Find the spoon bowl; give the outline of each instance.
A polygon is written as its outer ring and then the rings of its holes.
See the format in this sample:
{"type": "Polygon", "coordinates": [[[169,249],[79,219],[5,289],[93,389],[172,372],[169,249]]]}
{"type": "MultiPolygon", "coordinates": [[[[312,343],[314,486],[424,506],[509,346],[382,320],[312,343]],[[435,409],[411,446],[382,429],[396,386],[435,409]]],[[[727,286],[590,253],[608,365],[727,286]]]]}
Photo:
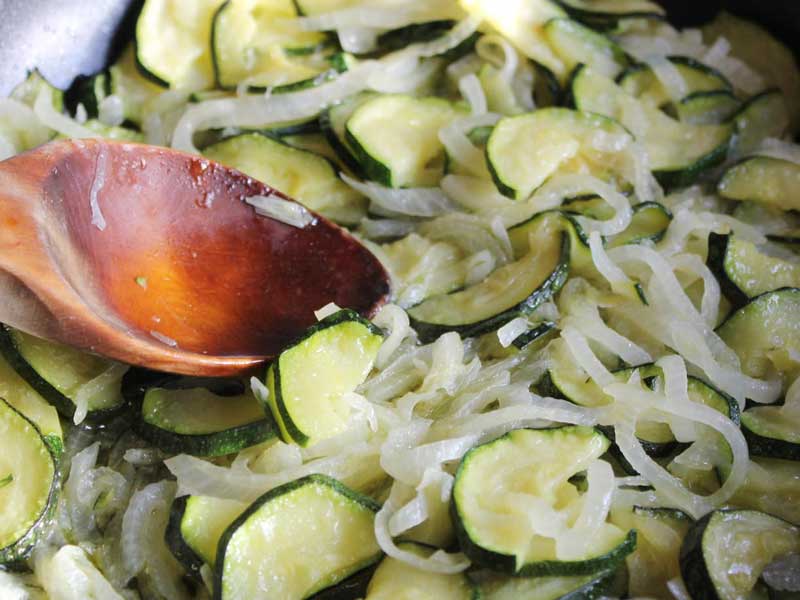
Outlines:
{"type": "Polygon", "coordinates": [[[269,196],[292,202],[279,192],[232,169],[198,157],[163,148],[104,140],[57,141],[0,163],[0,321],[31,333],[140,366],[177,373],[220,376],[244,372],[273,356],[315,320],[314,311],[331,302],[371,316],[385,301],[389,290],[388,276],[378,260],[346,231],[316,214],[303,228],[260,215],[244,200],[253,196],[269,196]]]}

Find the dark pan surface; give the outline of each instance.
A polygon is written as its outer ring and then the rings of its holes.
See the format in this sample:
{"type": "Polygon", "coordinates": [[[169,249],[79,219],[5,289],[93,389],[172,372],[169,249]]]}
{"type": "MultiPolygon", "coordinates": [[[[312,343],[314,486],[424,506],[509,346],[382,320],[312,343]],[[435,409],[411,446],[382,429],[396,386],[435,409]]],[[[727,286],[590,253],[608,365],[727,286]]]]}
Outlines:
{"type": "MultiPolygon", "coordinates": [[[[62,88],[68,87],[77,74],[94,74],[109,64],[125,42],[132,37],[134,21],[142,0],[0,0],[0,96],[7,95],[16,83],[22,80],[29,69],[38,67],[49,81],[62,88]]],[[[708,20],[720,9],[724,8],[753,19],[768,27],[798,52],[800,48],[800,0],[659,0],[670,12],[670,20],[683,25],[696,25],[708,20]]]]}

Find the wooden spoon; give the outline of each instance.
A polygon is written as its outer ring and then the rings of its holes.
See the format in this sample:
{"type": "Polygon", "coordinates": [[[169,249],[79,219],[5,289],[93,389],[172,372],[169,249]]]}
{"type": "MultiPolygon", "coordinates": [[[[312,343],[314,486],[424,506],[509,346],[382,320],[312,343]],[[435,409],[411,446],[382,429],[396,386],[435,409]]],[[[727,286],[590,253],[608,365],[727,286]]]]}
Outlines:
{"type": "Polygon", "coordinates": [[[371,315],[385,302],[389,289],[388,276],[378,260],[347,232],[317,214],[312,223],[301,229],[258,214],[243,199],[256,195],[286,197],[239,172],[204,159],[164,148],[103,140],[55,141],[0,163],[0,321],[33,334],[136,365],[183,374],[223,376],[245,371],[277,354],[284,345],[315,321],[314,311],[331,302],[371,315]]]}

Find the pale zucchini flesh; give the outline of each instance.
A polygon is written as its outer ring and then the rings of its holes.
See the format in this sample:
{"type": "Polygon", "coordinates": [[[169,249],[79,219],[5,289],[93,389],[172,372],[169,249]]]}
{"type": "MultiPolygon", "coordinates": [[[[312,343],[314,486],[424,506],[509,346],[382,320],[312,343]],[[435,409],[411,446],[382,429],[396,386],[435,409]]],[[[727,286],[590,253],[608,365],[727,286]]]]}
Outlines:
{"type": "Polygon", "coordinates": [[[215,566],[214,596],[215,600],[252,600],[258,598],[306,598],[337,583],[379,559],[381,552],[374,535],[374,516],[379,507],[373,501],[350,490],[337,481],[321,475],[311,475],[274,489],[258,499],[226,529],[220,541],[215,566]]]}
{"type": "Polygon", "coordinates": [[[154,445],[166,452],[175,453],[185,453],[198,456],[220,456],[230,454],[265,441],[275,436],[275,426],[249,388],[237,395],[219,395],[204,387],[175,388],[153,387],[144,393],[139,410],[139,421],[135,427],[140,435],[154,445]]]}
{"type": "Polygon", "coordinates": [[[658,598],[671,598],[668,583],[676,577],[680,577],[679,555],[682,541],[694,521],[680,510],[636,507],[612,510],[611,521],[622,529],[637,529],[637,547],[626,559],[628,570],[628,593],[633,597],[644,596],[658,598]]]}
{"type": "Polygon", "coordinates": [[[72,417],[76,409],[76,401],[80,398],[86,401],[89,419],[101,419],[113,415],[124,407],[124,400],[121,391],[121,380],[127,368],[119,363],[60,344],[44,340],[17,330],[2,326],[0,333],[0,349],[8,362],[29,385],[57,408],[63,416],[72,417]]]}
{"type": "Polygon", "coordinates": [[[203,563],[213,568],[215,564],[218,543],[222,535],[231,523],[247,509],[248,505],[242,501],[202,496],[191,495],[175,502],[179,506],[175,524],[167,532],[166,537],[174,553],[190,571],[198,572],[203,563]],[[190,550],[190,556],[183,556],[180,550],[176,551],[182,544],[190,550]]]}
{"type": "Polygon", "coordinates": [[[159,84],[173,88],[195,90],[208,88],[215,83],[210,44],[212,21],[217,10],[223,5],[225,0],[146,0],[136,24],[137,60],[139,65],[150,78],[159,84]]]}
{"type": "Polygon", "coordinates": [[[774,373],[784,374],[790,382],[800,371],[800,366],[792,357],[800,348],[800,289],[792,288],[784,288],[762,294],[752,299],[745,305],[733,313],[718,327],[717,332],[723,341],[731,347],[739,358],[743,372],[752,377],[764,378],[774,373]]]}
{"type": "Polygon", "coordinates": [[[571,72],[578,64],[586,64],[604,75],[614,78],[627,66],[628,60],[623,50],[607,36],[600,34],[576,21],[563,18],[554,18],[547,22],[543,29],[547,41],[564,64],[567,72],[571,72]]]}
{"type": "Polygon", "coordinates": [[[790,126],[786,99],[781,91],[776,89],[771,89],[756,95],[748,100],[735,115],[736,133],[734,148],[738,155],[745,155],[755,151],[766,138],[783,138],[790,126]]]}
{"type": "Polygon", "coordinates": [[[800,165],[783,159],[763,156],[755,156],[743,160],[726,171],[718,185],[718,193],[728,199],[753,202],[786,210],[800,210],[800,198],[795,192],[800,181],[800,165]]]}
{"type": "Polygon", "coordinates": [[[462,0],[460,4],[471,16],[481,19],[504,36],[527,57],[541,64],[561,78],[565,77],[567,73],[566,66],[551,48],[544,35],[543,28],[550,19],[566,16],[566,12],[557,3],[550,0],[538,0],[534,2],[519,0],[462,0]]]}
{"type": "Polygon", "coordinates": [[[765,592],[766,585],[758,580],[766,566],[777,558],[800,551],[800,528],[771,515],[749,510],[716,510],[696,523],[685,538],[681,550],[681,572],[684,580],[694,592],[693,597],[703,599],[734,600],[747,597],[752,593],[765,592]]]}
{"type": "Polygon", "coordinates": [[[345,136],[363,170],[368,177],[387,187],[422,187],[436,183],[441,176],[444,164],[444,148],[438,137],[439,130],[458,116],[460,111],[449,102],[440,98],[417,98],[401,95],[381,95],[358,106],[346,122],[345,136]]]}
{"type": "Polygon", "coordinates": [[[558,291],[566,280],[569,264],[570,241],[568,235],[556,233],[545,224],[534,227],[538,232],[529,234],[539,242],[533,244],[515,261],[498,268],[482,281],[463,290],[431,297],[407,311],[422,340],[432,340],[447,331],[456,331],[465,338],[494,330],[516,317],[528,314],[558,291]]]}
{"type": "MultiPolygon", "coordinates": [[[[479,600],[477,593],[464,573],[450,574],[442,574],[423,571],[391,557],[384,557],[369,582],[365,600],[479,600]]],[[[422,558],[429,558],[436,549],[419,544],[407,542],[398,545],[403,551],[410,552],[422,558]]]]}
{"type": "Polygon", "coordinates": [[[211,35],[212,55],[217,84],[224,89],[234,88],[242,82],[253,88],[288,85],[312,78],[330,68],[321,52],[314,52],[315,48],[323,45],[327,38],[322,32],[304,32],[289,21],[297,15],[294,2],[290,0],[229,0],[215,15],[211,35]],[[311,49],[310,56],[291,56],[299,50],[311,49]]]}
{"type": "Polygon", "coordinates": [[[369,374],[383,339],[382,332],[352,311],[343,310],[327,317],[311,328],[297,341],[284,349],[268,369],[266,379],[269,395],[268,403],[284,441],[297,443],[304,446],[312,445],[344,430],[348,422],[350,410],[345,394],[353,391],[369,374]]]}
{"type": "Polygon", "coordinates": [[[560,108],[548,108],[517,116],[507,117],[499,121],[491,133],[486,148],[487,162],[494,181],[501,193],[513,199],[525,200],[552,175],[557,171],[569,170],[580,171],[587,169],[605,172],[620,170],[622,157],[615,153],[600,151],[592,146],[591,140],[598,130],[629,140],[629,134],[617,123],[601,116],[560,108]]]}
{"type": "Polygon", "coordinates": [[[800,261],[796,262],[784,257],[772,256],[752,242],[734,235],[723,235],[711,234],[709,241],[709,253],[708,264],[721,283],[721,287],[731,302],[737,307],[746,303],[749,299],[771,291],[786,287],[800,287],[800,261]]]}
{"type": "MultiPolygon", "coordinates": [[[[473,448],[464,456],[457,472],[453,490],[452,511],[461,548],[477,565],[512,574],[526,576],[557,575],[583,575],[616,566],[635,547],[635,534],[626,532],[607,522],[600,524],[579,553],[558,550],[558,537],[532,533],[527,506],[534,502],[541,506],[538,512],[545,510],[564,515],[571,514],[573,503],[581,504],[581,495],[570,480],[575,474],[584,470],[608,449],[609,440],[595,429],[577,427],[563,427],[543,430],[522,429],[515,430],[489,443],[473,448]]],[[[559,517],[552,515],[546,519],[551,522],[559,517]]]]}
{"type": "Polygon", "coordinates": [[[342,224],[356,224],[366,214],[366,201],[360,194],[345,184],[339,177],[335,168],[327,159],[312,152],[296,148],[270,137],[257,133],[246,133],[221,141],[206,148],[203,153],[211,159],[235,168],[267,184],[299,202],[308,208],[342,224]]]}
{"type": "Polygon", "coordinates": [[[13,564],[25,558],[38,541],[38,531],[46,525],[49,511],[58,489],[58,476],[55,454],[34,424],[4,400],[0,399],[0,430],[2,434],[2,451],[0,455],[0,506],[0,565],[13,564]]]}
{"type": "Polygon", "coordinates": [[[572,94],[575,105],[578,109],[598,113],[617,120],[641,140],[648,152],[651,169],[664,186],[686,186],[697,180],[706,170],[724,160],[734,128],[732,124],[712,125],[693,125],[672,119],[658,108],[641,101],[627,93],[612,80],[582,66],[572,80],[572,94]]]}

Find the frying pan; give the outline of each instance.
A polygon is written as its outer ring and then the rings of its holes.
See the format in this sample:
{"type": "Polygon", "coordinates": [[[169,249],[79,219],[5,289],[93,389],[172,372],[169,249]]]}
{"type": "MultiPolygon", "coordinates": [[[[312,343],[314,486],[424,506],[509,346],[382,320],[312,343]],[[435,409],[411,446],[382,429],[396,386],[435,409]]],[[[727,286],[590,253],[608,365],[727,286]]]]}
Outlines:
{"type": "MultiPolygon", "coordinates": [[[[5,96],[24,78],[28,70],[38,68],[49,81],[61,88],[67,88],[76,76],[94,74],[109,65],[133,35],[133,26],[143,0],[0,0],[0,96],[5,96]]],[[[659,0],[669,10],[670,20],[681,25],[698,25],[710,19],[722,8],[761,23],[786,42],[798,56],[800,49],[800,3],[795,0],[659,0]]]]}

